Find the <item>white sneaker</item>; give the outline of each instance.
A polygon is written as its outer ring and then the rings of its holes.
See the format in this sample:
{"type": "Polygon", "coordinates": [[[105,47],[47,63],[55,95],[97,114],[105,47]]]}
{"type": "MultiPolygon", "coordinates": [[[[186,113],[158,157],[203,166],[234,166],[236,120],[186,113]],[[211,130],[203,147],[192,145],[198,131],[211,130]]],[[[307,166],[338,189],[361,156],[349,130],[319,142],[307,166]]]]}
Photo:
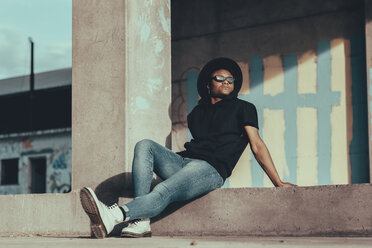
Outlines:
{"type": "Polygon", "coordinates": [[[113,206],[108,206],[103,203],[99,201],[96,195],[92,189],[88,187],[84,187],[80,192],[80,198],[82,206],[85,211],[88,215],[91,221],[91,228],[93,235],[97,238],[103,238],[107,236],[113,229],[115,225],[123,222],[123,214],[121,210],[117,204],[111,205],[113,206]]]}
{"type": "Polygon", "coordinates": [[[121,236],[124,237],[132,237],[136,238],[143,237],[151,237],[152,235],[150,224],[150,219],[148,218],[144,219],[140,219],[130,222],[128,226],[122,229],[121,236]]]}

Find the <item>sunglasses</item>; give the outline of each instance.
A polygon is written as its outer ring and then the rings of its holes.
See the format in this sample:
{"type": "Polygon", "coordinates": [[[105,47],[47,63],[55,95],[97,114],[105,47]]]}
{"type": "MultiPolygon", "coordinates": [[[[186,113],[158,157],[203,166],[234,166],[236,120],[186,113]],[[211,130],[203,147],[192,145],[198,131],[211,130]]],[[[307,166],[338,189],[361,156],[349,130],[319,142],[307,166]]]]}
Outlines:
{"type": "Polygon", "coordinates": [[[211,78],[217,82],[221,83],[225,81],[226,79],[229,84],[233,84],[235,80],[233,77],[225,77],[221,75],[217,75],[211,78]]]}

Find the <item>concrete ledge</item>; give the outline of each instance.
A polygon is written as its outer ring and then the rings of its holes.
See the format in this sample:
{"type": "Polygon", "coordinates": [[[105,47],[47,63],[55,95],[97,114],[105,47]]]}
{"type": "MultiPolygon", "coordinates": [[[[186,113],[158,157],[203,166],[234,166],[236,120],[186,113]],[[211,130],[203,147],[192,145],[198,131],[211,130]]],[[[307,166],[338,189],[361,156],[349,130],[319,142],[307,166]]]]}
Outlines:
{"type": "MultiPolygon", "coordinates": [[[[243,235],[274,236],[363,236],[372,235],[372,185],[368,184],[356,185],[323,186],[311,187],[281,188],[257,188],[219,189],[189,203],[173,204],[160,216],[152,220],[153,235],[243,235]]],[[[89,220],[81,208],[78,191],[67,194],[16,195],[8,196],[0,196],[0,218],[2,222],[0,226],[0,236],[19,235],[90,235],[89,220]]],[[[119,201],[124,202],[130,200],[122,198],[119,201]]]]}
{"type": "Polygon", "coordinates": [[[60,236],[69,235],[86,235],[90,233],[89,222],[80,204],[78,191],[65,194],[38,194],[16,195],[0,195],[0,217],[1,221],[0,230],[0,236],[7,236],[14,235],[18,236],[37,235],[56,235],[60,236]]]}
{"type": "MultiPolygon", "coordinates": [[[[255,188],[221,189],[211,193],[184,206],[173,206],[173,208],[182,207],[177,211],[172,213],[160,220],[152,224],[154,235],[249,235],[272,236],[336,236],[341,235],[350,236],[359,235],[363,236],[372,234],[372,200],[370,196],[372,192],[372,185],[368,184],[361,185],[346,185],[288,188],[255,188]]],[[[168,211],[172,211],[171,207],[168,211]]]]}

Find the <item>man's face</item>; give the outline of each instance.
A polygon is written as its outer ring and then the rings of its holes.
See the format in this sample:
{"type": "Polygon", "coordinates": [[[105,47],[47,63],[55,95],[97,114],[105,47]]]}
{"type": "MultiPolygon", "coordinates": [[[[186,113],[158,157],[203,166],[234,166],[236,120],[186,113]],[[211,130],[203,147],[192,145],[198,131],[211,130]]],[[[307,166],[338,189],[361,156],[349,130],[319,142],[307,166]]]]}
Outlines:
{"type": "Polygon", "coordinates": [[[214,77],[219,76],[221,76],[225,78],[229,77],[233,78],[232,74],[227,70],[223,69],[219,69],[219,70],[213,72],[211,76],[211,83],[208,84],[207,87],[210,91],[211,96],[214,97],[223,97],[229,95],[234,89],[234,83],[229,83],[228,79],[226,79],[221,82],[214,77]]]}

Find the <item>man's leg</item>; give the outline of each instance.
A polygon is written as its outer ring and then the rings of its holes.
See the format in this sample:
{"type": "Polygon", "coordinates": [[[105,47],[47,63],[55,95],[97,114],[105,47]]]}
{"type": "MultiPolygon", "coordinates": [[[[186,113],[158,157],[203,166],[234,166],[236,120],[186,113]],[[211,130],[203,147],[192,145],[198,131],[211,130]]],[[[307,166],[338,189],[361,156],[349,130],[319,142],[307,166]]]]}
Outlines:
{"type": "Polygon", "coordinates": [[[209,192],[223,185],[223,179],[215,169],[215,168],[208,163],[202,160],[190,159],[190,162],[180,170],[164,181],[155,186],[153,190],[148,194],[137,197],[132,201],[122,206],[126,209],[126,217],[130,220],[153,217],[161,213],[170,202],[188,200],[209,192]]]}
{"type": "MultiPolygon", "coordinates": [[[[142,140],[136,144],[133,163],[133,179],[135,196],[139,196],[147,194],[149,192],[154,171],[161,177],[164,179],[172,175],[182,168],[184,160],[182,157],[166,148],[150,140],[142,140]]],[[[129,218],[124,218],[126,207],[120,209],[117,205],[107,206],[100,201],[98,199],[93,190],[87,187],[80,190],[80,197],[82,205],[85,211],[91,219],[91,227],[94,235],[98,238],[102,238],[112,231],[115,225],[121,222],[129,220],[129,218]]]]}
{"type": "Polygon", "coordinates": [[[153,171],[160,177],[164,180],[168,178],[182,168],[184,159],[179,155],[175,153],[163,146],[151,140],[145,139],[138,142],[135,147],[134,152],[134,156],[132,166],[132,172],[134,191],[134,198],[148,194],[150,192],[150,188],[153,177],[153,171]]]}
{"type": "MultiPolygon", "coordinates": [[[[181,169],[186,161],[179,155],[151,140],[144,139],[137,143],[134,150],[134,157],[132,167],[134,194],[135,198],[146,195],[150,192],[150,188],[154,172],[163,180],[168,178],[181,169]]],[[[122,231],[122,236],[129,237],[148,237],[152,236],[149,218],[144,218],[140,219],[133,219],[122,231]]],[[[129,210],[124,204],[123,208],[127,211],[129,210]]],[[[125,219],[129,221],[129,216],[125,219]]]]}

